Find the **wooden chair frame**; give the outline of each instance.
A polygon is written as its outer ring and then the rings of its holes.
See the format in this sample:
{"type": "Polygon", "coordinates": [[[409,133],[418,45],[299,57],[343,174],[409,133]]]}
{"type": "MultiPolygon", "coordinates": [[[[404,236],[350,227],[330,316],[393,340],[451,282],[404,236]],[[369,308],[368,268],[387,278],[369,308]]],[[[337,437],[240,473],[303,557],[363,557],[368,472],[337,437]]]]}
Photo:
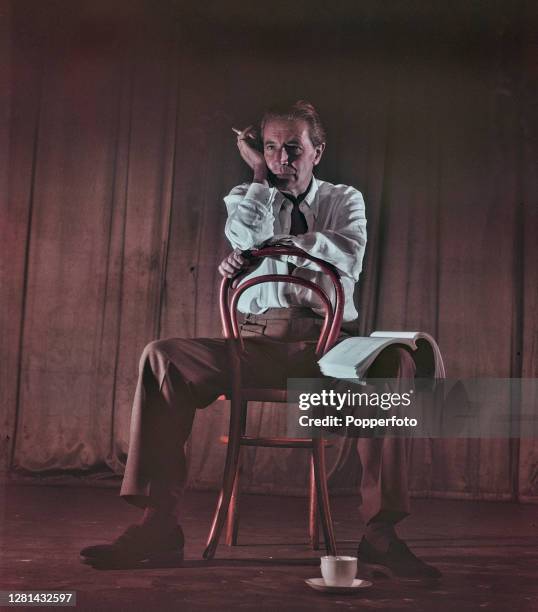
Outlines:
{"type": "Polygon", "coordinates": [[[315,263],[331,279],[335,293],[334,309],[326,293],[312,281],[287,274],[271,274],[255,277],[241,283],[242,279],[249,274],[248,270],[232,278],[223,278],[220,288],[220,311],[224,337],[230,341],[232,374],[230,420],[226,459],[222,486],[203,557],[207,559],[213,559],[228,513],[228,544],[234,544],[237,537],[237,514],[236,510],[239,492],[239,459],[241,445],[254,446],[295,448],[306,448],[312,451],[309,519],[311,540],[314,548],[317,548],[318,536],[317,516],[319,511],[327,554],[336,556],[336,546],[330,509],[325,461],[325,442],[321,436],[315,439],[285,438],[253,438],[245,435],[248,401],[286,402],[286,390],[242,388],[240,361],[240,353],[244,346],[237,318],[238,301],[243,292],[256,285],[268,282],[282,282],[299,285],[311,290],[320,298],[324,311],[324,321],[316,347],[316,357],[320,357],[331,348],[339,337],[344,305],[344,295],[339,274],[335,267],[295,247],[279,246],[269,246],[250,252],[249,256],[254,260],[267,257],[295,256],[307,259],[315,263]]]}

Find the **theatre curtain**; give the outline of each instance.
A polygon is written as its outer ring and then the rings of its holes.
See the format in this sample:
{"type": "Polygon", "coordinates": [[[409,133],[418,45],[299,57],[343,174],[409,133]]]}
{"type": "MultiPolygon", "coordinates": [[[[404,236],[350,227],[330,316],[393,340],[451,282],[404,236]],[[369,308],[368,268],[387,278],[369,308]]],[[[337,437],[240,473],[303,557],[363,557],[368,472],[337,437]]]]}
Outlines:
{"type": "MultiPolygon", "coordinates": [[[[197,10],[194,2],[56,1],[2,1],[2,35],[0,149],[2,287],[0,380],[2,397],[1,468],[15,475],[121,473],[128,446],[128,426],[140,352],[150,339],[172,336],[219,336],[217,264],[231,250],[222,232],[226,216],[222,196],[249,176],[237,153],[232,128],[252,124],[270,102],[303,98],[317,105],[328,130],[328,144],[318,177],[359,187],[367,204],[369,243],[357,298],[360,314],[356,333],[367,334],[376,329],[421,329],[438,338],[450,377],[537,377],[538,268],[536,52],[529,4],[513,2],[457,3],[437,10],[428,3],[388,8],[377,2],[343,2],[329,10],[324,2],[277,4],[269,14],[258,2],[207,3],[197,10]]],[[[536,501],[538,497],[538,443],[532,440],[415,440],[412,455],[412,487],[419,495],[536,501]]],[[[227,405],[220,401],[198,414],[189,448],[190,486],[215,489],[222,471],[224,451],[218,437],[226,431],[227,405]]],[[[245,481],[249,490],[300,493],[307,489],[307,460],[301,451],[248,450],[245,481]]],[[[286,423],[283,409],[266,406],[251,413],[250,431],[274,433],[286,423]]],[[[352,447],[332,476],[333,490],[353,491],[360,470],[352,447]]]]}

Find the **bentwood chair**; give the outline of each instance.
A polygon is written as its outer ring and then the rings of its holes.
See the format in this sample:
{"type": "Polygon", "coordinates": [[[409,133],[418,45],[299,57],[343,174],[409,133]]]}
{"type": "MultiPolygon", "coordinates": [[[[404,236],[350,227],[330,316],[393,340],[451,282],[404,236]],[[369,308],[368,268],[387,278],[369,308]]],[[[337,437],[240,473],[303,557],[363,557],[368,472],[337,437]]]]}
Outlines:
{"type": "Polygon", "coordinates": [[[311,451],[311,469],[309,522],[311,543],[314,549],[318,548],[318,515],[320,519],[327,553],[336,556],[336,546],[330,509],[325,461],[325,451],[326,441],[321,437],[314,439],[267,437],[263,438],[251,437],[246,434],[247,413],[249,401],[287,403],[286,389],[243,388],[241,381],[240,355],[244,347],[237,318],[237,307],[239,299],[243,292],[256,285],[269,282],[279,282],[300,285],[312,291],[320,298],[324,311],[324,321],[316,347],[316,356],[319,358],[332,347],[339,336],[343,313],[344,295],[338,271],[331,265],[295,247],[271,246],[250,252],[250,258],[254,261],[266,257],[295,256],[313,261],[332,282],[335,299],[334,307],[324,290],[312,281],[287,274],[269,274],[256,277],[240,283],[249,271],[243,272],[231,279],[223,278],[220,288],[220,311],[224,337],[231,343],[231,362],[232,376],[229,434],[227,440],[227,451],[222,486],[203,557],[211,560],[216,551],[221,533],[228,517],[227,544],[234,545],[237,539],[238,521],[237,509],[240,486],[240,446],[255,446],[281,448],[303,448],[311,451]]]}

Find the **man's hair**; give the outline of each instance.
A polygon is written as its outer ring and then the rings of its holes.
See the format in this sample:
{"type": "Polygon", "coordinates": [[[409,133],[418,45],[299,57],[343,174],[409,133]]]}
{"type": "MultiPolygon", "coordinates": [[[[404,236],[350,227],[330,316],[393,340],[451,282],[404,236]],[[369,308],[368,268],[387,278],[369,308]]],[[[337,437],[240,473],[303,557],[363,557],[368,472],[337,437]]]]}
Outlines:
{"type": "Polygon", "coordinates": [[[299,100],[290,106],[273,107],[264,113],[260,123],[260,136],[263,141],[263,133],[266,123],[274,119],[297,120],[303,120],[307,123],[310,139],[314,147],[326,142],[326,134],[317,111],[311,103],[303,100],[299,100]]]}

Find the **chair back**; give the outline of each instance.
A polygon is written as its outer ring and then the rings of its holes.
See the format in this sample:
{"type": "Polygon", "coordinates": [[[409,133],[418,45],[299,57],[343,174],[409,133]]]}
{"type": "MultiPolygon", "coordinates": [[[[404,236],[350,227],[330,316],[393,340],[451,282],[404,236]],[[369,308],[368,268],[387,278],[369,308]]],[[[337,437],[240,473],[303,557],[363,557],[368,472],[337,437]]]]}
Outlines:
{"type": "Polygon", "coordinates": [[[224,337],[228,339],[237,339],[243,345],[237,318],[237,307],[239,299],[245,290],[257,285],[270,282],[278,282],[299,285],[311,290],[320,298],[324,311],[324,321],[316,348],[316,356],[320,357],[328,351],[334,344],[339,336],[342,322],[344,305],[344,294],[338,270],[332,265],[320,259],[315,257],[296,247],[278,246],[269,246],[248,252],[248,257],[253,260],[261,258],[281,256],[295,256],[307,259],[317,264],[323,273],[327,275],[332,282],[335,298],[334,306],[324,290],[317,284],[309,280],[287,274],[265,274],[247,280],[241,283],[242,279],[251,272],[247,270],[231,278],[223,278],[220,288],[220,311],[224,337]]]}

